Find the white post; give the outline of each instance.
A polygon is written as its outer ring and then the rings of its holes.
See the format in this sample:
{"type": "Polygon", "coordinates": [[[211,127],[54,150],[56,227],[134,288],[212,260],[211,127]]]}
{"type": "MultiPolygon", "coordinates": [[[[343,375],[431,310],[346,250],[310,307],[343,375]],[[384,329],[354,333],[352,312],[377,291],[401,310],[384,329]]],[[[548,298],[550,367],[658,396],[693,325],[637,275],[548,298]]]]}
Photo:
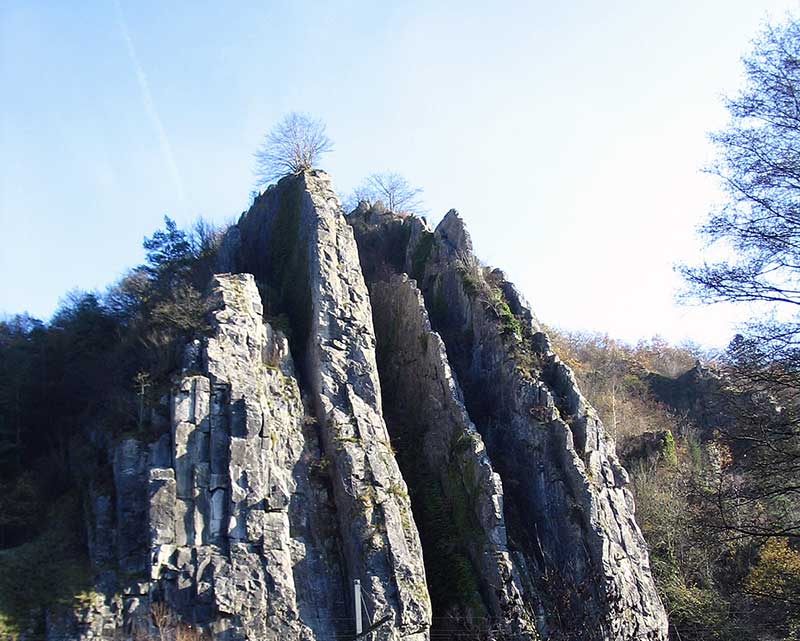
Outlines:
{"type": "Polygon", "coordinates": [[[355,578],[354,583],[354,592],[355,616],[356,634],[362,634],[362,628],[361,595],[360,580],[355,578]]]}

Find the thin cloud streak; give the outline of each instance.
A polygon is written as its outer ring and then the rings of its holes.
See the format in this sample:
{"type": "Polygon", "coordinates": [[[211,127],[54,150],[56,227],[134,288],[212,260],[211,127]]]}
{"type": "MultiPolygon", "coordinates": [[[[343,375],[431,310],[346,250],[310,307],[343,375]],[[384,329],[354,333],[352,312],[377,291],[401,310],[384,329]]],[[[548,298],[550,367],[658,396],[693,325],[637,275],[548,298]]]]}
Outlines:
{"type": "Polygon", "coordinates": [[[149,86],[148,79],[138,58],[134,44],[129,34],[119,0],[115,0],[114,4],[116,8],[119,27],[127,49],[141,91],[144,107],[158,135],[161,151],[165,161],[169,168],[180,203],[185,203],[185,193],[182,180],[174,158],[169,140],[155,105],[149,86]]]}

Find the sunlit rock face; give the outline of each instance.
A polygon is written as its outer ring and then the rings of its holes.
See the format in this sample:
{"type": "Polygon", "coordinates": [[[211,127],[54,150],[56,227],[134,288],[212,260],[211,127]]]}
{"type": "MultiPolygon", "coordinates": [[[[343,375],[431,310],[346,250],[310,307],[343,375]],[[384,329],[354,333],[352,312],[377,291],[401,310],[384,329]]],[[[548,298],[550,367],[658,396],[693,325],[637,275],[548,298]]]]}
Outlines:
{"type": "Polygon", "coordinates": [[[269,304],[288,316],[292,326],[294,348],[304,386],[308,391],[311,408],[319,426],[320,446],[326,458],[344,560],[343,574],[351,581],[360,580],[374,609],[374,620],[387,620],[375,633],[380,638],[428,639],[431,612],[419,537],[411,509],[407,487],[399,470],[383,417],[370,300],[360,268],[356,243],[326,174],[310,172],[291,180],[283,181],[263,195],[239,224],[242,232],[242,253],[237,266],[270,284],[273,294],[269,304]]]}
{"type": "MultiPolygon", "coordinates": [[[[152,466],[149,471],[149,527],[151,596],[160,599],[181,618],[208,629],[215,637],[237,639],[311,639],[317,631],[331,632],[329,596],[321,593],[314,581],[304,567],[320,563],[320,543],[307,525],[309,464],[315,459],[304,435],[304,410],[286,338],[262,321],[263,309],[253,276],[246,274],[220,274],[213,278],[209,300],[212,310],[210,336],[188,347],[185,366],[172,397],[170,455],[163,467],[152,466]],[[304,613],[329,613],[327,617],[303,620],[304,613]]],[[[341,577],[332,572],[325,588],[341,590],[341,577]]]]}
{"type": "Polygon", "coordinates": [[[364,593],[363,621],[374,641],[422,641],[455,638],[482,640],[666,640],[666,619],[649,571],[647,551],[635,521],[626,475],[594,411],[584,399],[570,370],[558,359],[527,303],[501,271],[481,267],[473,254],[470,238],[459,216],[451,211],[434,231],[421,219],[363,205],[346,218],[326,174],[315,171],[283,179],[263,193],[225,236],[207,292],[207,329],[185,345],[183,362],[152,420],[151,432],[112,440],[96,428],[86,430],[107,471],[89,473],[84,511],[96,593],[79,609],[52,611],[45,626],[47,639],[173,638],[177,633],[230,641],[296,640],[313,641],[355,637],[354,581],[359,580],[364,593]]]}

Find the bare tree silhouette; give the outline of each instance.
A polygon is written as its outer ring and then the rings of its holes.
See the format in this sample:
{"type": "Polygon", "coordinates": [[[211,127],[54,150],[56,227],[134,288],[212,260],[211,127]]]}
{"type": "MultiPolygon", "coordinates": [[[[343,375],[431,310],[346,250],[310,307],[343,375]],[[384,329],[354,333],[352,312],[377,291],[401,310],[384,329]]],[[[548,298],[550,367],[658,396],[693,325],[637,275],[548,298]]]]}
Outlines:
{"type": "Polygon", "coordinates": [[[326,133],[326,127],[322,121],[304,113],[292,112],[284,117],[265,137],[255,154],[255,170],[257,186],[263,187],[286,175],[295,175],[311,169],[323,154],[333,150],[333,145],[326,133]]]}

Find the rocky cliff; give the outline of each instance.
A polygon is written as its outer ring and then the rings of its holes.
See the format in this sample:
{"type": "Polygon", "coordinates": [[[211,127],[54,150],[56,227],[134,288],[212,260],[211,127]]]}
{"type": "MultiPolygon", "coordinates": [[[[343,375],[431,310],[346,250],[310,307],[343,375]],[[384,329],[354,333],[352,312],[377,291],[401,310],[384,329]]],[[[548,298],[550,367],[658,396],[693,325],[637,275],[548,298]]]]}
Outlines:
{"type": "Polygon", "coordinates": [[[516,574],[522,578],[524,603],[535,613],[540,634],[551,639],[657,639],[666,637],[666,617],[651,579],[647,550],[633,516],[633,500],[625,487],[629,477],[618,461],[603,426],[578,389],[574,376],[555,354],[522,296],[500,271],[482,268],[472,252],[471,240],[456,211],[449,212],[433,232],[421,219],[394,215],[379,208],[361,208],[350,215],[367,273],[374,280],[373,291],[381,291],[380,281],[393,272],[411,273],[418,281],[434,329],[441,335],[452,367],[464,391],[465,407],[485,442],[488,456],[502,480],[509,544],[516,574]]]}
{"type": "Polygon", "coordinates": [[[181,633],[233,641],[355,639],[354,581],[362,585],[364,626],[373,640],[484,639],[666,640],[666,616],[656,593],[623,470],[596,414],[583,397],[570,370],[558,359],[524,299],[501,271],[480,266],[460,217],[451,211],[433,232],[422,219],[363,205],[346,217],[325,173],[307,172],[269,188],[228,232],[217,257],[218,271],[208,288],[208,330],[186,345],[183,365],[163,406],[162,435],[155,439],[128,437],[111,441],[89,428],[90,437],[105,454],[111,480],[90,480],[85,513],[95,588],[92,599],[79,611],[52,611],[48,623],[48,639],[172,638],[181,633]]]}

